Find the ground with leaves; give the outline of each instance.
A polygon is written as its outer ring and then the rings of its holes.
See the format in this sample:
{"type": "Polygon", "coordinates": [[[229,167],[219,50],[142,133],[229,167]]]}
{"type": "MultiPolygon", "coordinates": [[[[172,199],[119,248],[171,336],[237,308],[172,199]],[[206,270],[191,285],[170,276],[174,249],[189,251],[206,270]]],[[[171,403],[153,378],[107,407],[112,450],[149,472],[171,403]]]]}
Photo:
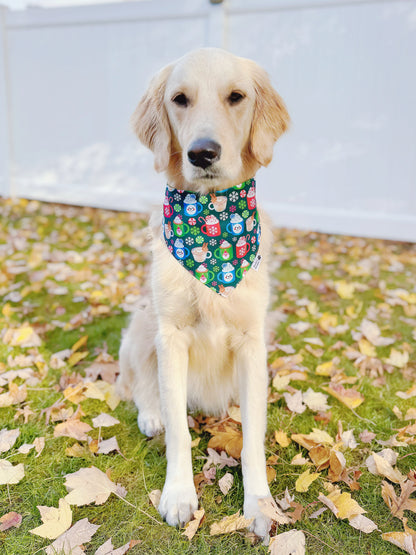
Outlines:
{"type": "Polygon", "coordinates": [[[416,554],[416,245],[276,229],[272,265],[272,301],[268,341],[270,374],[269,415],[266,449],[272,498],[261,507],[274,521],[270,546],[262,546],[249,534],[241,514],[243,491],[239,459],[242,441],[238,407],[233,407],[221,421],[201,414],[190,414],[195,480],[201,508],[184,532],[163,524],[155,508],[163,484],[165,465],[163,438],[147,439],[138,432],[134,406],[120,401],[114,389],[121,332],[135,303],[145,300],[149,254],[146,248],[146,218],[141,215],[0,199],[0,331],[0,552],[10,555],[39,552],[104,554],[141,553],[300,553],[319,554],[416,554]]]}

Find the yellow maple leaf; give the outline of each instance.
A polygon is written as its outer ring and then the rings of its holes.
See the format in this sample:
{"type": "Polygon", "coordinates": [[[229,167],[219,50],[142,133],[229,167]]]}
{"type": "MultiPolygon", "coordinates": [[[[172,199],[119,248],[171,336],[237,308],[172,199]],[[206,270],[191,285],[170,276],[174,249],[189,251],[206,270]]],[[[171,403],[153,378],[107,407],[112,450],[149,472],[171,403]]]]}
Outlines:
{"type": "Polygon", "coordinates": [[[326,391],[337,399],[349,408],[354,409],[363,403],[365,399],[358,391],[352,388],[346,389],[340,384],[333,383],[331,382],[328,387],[321,387],[326,391]]]}
{"type": "Polygon", "coordinates": [[[335,289],[335,290],[339,296],[343,299],[349,299],[353,298],[355,287],[353,283],[349,283],[344,280],[341,280],[334,283],[335,289]]]}
{"type": "Polygon", "coordinates": [[[277,443],[282,447],[286,447],[290,445],[291,441],[291,440],[283,430],[279,430],[274,432],[274,436],[277,443]]]}
{"type": "Polygon", "coordinates": [[[43,524],[31,530],[29,532],[44,538],[55,539],[67,530],[71,526],[72,520],[72,512],[69,504],[62,497],[59,501],[59,508],[43,506],[38,506],[43,524]]]}
{"type": "Polygon", "coordinates": [[[307,492],[309,488],[309,486],[321,475],[318,473],[310,473],[310,469],[307,469],[306,471],[301,474],[298,478],[295,483],[295,487],[297,492],[307,492]]]}
{"type": "Polygon", "coordinates": [[[393,348],[392,347],[389,358],[383,360],[387,363],[398,368],[403,368],[407,365],[409,358],[409,354],[407,351],[401,352],[393,348]]]}
{"type": "Polygon", "coordinates": [[[363,338],[359,340],[358,344],[360,352],[364,355],[370,357],[376,357],[376,352],[375,348],[367,339],[363,338]]]}

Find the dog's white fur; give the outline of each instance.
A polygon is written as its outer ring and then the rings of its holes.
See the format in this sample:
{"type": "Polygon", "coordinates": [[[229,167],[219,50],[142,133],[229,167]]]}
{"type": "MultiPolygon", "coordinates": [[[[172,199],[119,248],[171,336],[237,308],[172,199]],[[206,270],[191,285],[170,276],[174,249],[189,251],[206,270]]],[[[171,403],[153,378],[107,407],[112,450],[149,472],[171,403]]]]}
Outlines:
{"type": "MultiPolygon", "coordinates": [[[[170,525],[184,525],[199,506],[193,480],[190,439],[187,421],[187,406],[218,414],[226,410],[231,401],[241,405],[244,445],[241,458],[245,493],[244,515],[255,519],[252,528],[257,535],[267,539],[270,523],[258,508],[258,499],[269,496],[264,450],[266,423],[267,367],[264,328],[268,297],[267,259],[272,235],[265,215],[261,214],[262,232],[259,251],[263,259],[258,271],[251,269],[229,298],[224,298],[199,282],[175,260],[166,247],[161,228],[162,213],[158,212],[151,220],[153,261],[151,272],[151,301],[147,309],[135,312],[121,345],[118,387],[126,398],[133,398],[139,410],[138,426],[149,437],[166,429],[167,476],[158,510],[170,525]]],[[[194,51],[160,71],[153,79],[133,117],[134,128],[140,140],[154,152],[156,170],[166,172],[169,186],[204,193],[234,186],[253,176],[260,165],[267,165],[272,157],[274,141],[287,129],[289,118],[282,100],[272,87],[266,73],[252,61],[237,57],[221,50],[208,48],[194,51]],[[191,165],[186,154],[195,140],[208,137],[221,145],[221,158],[205,169],[191,165]],[[233,91],[244,95],[240,102],[232,103],[229,98],[233,91]],[[179,105],[174,101],[178,94],[186,95],[187,105],[179,105]]]]}

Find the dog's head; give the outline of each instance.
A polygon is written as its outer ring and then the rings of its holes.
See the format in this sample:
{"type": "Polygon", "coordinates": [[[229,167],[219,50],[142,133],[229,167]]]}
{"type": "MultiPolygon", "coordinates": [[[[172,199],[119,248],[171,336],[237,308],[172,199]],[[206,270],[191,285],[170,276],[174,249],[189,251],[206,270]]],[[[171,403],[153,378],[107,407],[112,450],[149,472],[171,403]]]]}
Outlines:
{"type": "Polygon", "coordinates": [[[281,98],[273,88],[265,71],[252,61],[237,57],[220,49],[204,48],[190,53],[176,62],[164,68],[153,78],[147,91],[141,100],[132,118],[134,129],[142,143],[154,152],[156,171],[166,171],[169,183],[174,186],[202,191],[232,186],[253,176],[260,165],[267,166],[272,159],[274,143],[289,125],[289,116],[281,98]]]}

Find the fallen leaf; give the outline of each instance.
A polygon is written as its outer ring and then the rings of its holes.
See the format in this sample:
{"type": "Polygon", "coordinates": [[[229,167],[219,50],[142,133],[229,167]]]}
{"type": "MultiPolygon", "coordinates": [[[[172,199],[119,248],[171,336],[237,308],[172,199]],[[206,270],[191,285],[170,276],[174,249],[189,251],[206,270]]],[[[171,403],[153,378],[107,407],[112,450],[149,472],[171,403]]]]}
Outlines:
{"type": "Polygon", "coordinates": [[[370,443],[375,439],[376,435],[376,434],[367,430],[365,430],[359,434],[359,436],[360,440],[364,443],[370,443]]]}
{"type": "Polygon", "coordinates": [[[216,535],[228,533],[243,529],[249,527],[253,521],[253,518],[249,519],[245,519],[244,516],[240,516],[240,510],[238,512],[232,515],[224,517],[221,521],[213,523],[210,528],[210,535],[216,535]]]}
{"type": "Polygon", "coordinates": [[[234,458],[240,458],[243,445],[243,439],[241,431],[235,430],[230,428],[226,431],[214,432],[214,435],[211,438],[208,443],[208,447],[219,450],[225,450],[227,454],[234,458]]]}
{"type": "Polygon", "coordinates": [[[313,391],[310,387],[306,392],[302,394],[303,402],[310,410],[318,412],[325,412],[330,408],[327,402],[328,396],[322,393],[313,391]]]}
{"type": "Polygon", "coordinates": [[[303,404],[303,398],[302,391],[298,390],[294,392],[296,393],[291,394],[287,392],[283,393],[288,409],[292,412],[298,414],[302,414],[306,409],[306,405],[303,404]]]}
{"type": "Polygon", "coordinates": [[[65,448],[65,454],[68,456],[72,457],[85,458],[89,458],[89,457],[91,453],[88,447],[80,445],[79,443],[76,443],[70,447],[65,448]]]}
{"type": "Polygon", "coordinates": [[[20,434],[20,429],[15,429],[9,430],[5,428],[0,431],[0,453],[6,452],[12,448],[20,434]]]}
{"type": "Polygon", "coordinates": [[[416,513],[416,499],[410,499],[410,495],[416,491],[416,483],[410,480],[405,481],[400,483],[401,491],[401,495],[398,497],[393,486],[384,480],[382,483],[382,497],[389,508],[392,515],[398,518],[402,519],[404,515],[404,510],[408,510],[416,513]]]}
{"type": "Polygon", "coordinates": [[[120,423],[120,421],[112,416],[106,413],[102,413],[96,417],[92,419],[93,426],[94,428],[105,427],[110,427],[112,426],[120,423]]]}
{"type": "Polygon", "coordinates": [[[7,329],[3,337],[3,343],[13,346],[19,346],[24,348],[33,347],[37,347],[41,346],[42,342],[40,338],[31,326],[26,325],[22,325],[21,327],[14,329],[11,328],[7,329]]]}
{"type": "Polygon", "coordinates": [[[360,330],[367,339],[375,346],[386,346],[392,344],[395,340],[392,338],[386,338],[381,336],[381,332],[377,324],[369,320],[364,319],[360,326],[360,330]]]}
{"type": "Polygon", "coordinates": [[[364,402],[364,397],[356,390],[352,388],[346,389],[340,384],[331,382],[328,387],[321,387],[326,391],[337,399],[346,406],[351,409],[355,409],[364,402]]]}
{"type": "Polygon", "coordinates": [[[185,529],[181,534],[187,537],[189,541],[193,538],[197,531],[205,515],[205,512],[203,508],[195,511],[194,516],[193,514],[193,519],[186,524],[185,529]]]}
{"type": "Polygon", "coordinates": [[[158,489],[156,490],[152,490],[149,494],[149,498],[153,506],[154,506],[157,510],[159,505],[162,492],[160,492],[162,491],[158,489]]]}
{"type": "Polygon", "coordinates": [[[277,443],[282,447],[286,447],[290,445],[291,441],[291,440],[283,430],[279,430],[279,432],[275,431],[274,433],[274,437],[277,443]]]}
{"type": "Polygon", "coordinates": [[[372,520],[361,514],[349,519],[349,524],[356,529],[365,533],[370,533],[376,530],[379,530],[378,527],[372,520]]]}
{"type": "Polygon", "coordinates": [[[229,416],[235,421],[241,424],[242,421],[241,416],[241,411],[240,407],[236,406],[230,406],[227,411],[229,416]]]}
{"type": "Polygon", "coordinates": [[[273,497],[269,496],[269,497],[258,499],[258,505],[261,511],[265,516],[279,524],[286,524],[290,523],[290,518],[286,515],[284,513],[277,504],[273,497]]]}
{"type": "Polygon", "coordinates": [[[71,419],[56,425],[54,431],[54,437],[59,437],[63,436],[68,437],[82,441],[87,441],[87,433],[93,429],[88,424],[77,419],[71,419]]]}
{"type": "Polygon", "coordinates": [[[112,437],[106,440],[101,440],[98,444],[98,448],[97,453],[106,454],[107,454],[113,451],[116,451],[120,453],[120,448],[119,448],[117,440],[115,436],[112,437]]]}
{"type": "Polygon", "coordinates": [[[305,545],[306,541],[304,532],[293,529],[275,536],[270,539],[269,550],[268,552],[272,555],[305,555],[305,545]]]}
{"type": "Polygon", "coordinates": [[[12,511],[12,512],[7,513],[0,517],[0,532],[3,532],[7,530],[12,527],[14,527],[19,528],[22,521],[22,516],[16,512],[12,511]]]}
{"type": "Polygon", "coordinates": [[[13,382],[9,382],[9,391],[4,393],[0,394],[0,408],[22,403],[26,400],[27,396],[27,389],[26,384],[22,384],[20,387],[13,382]]]}
{"type": "Polygon", "coordinates": [[[342,519],[346,518],[350,519],[358,515],[366,512],[355,500],[351,498],[351,494],[347,492],[342,492],[337,488],[336,488],[326,496],[319,494],[318,499],[326,505],[334,514],[337,518],[342,519]]]}
{"type": "Polygon", "coordinates": [[[66,531],[71,526],[72,520],[72,512],[69,504],[63,499],[59,499],[59,508],[43,506],[38,506],[43,524],[31,530],[30,533],[49,539],[55,539],[66,531]]]}
{"type": "Polygon", "coordinates": [[[109,383],[104,381],[97,381],[95,382],[90,382],[86,384],[85,395],[86,397],[100,400],[105,401],[111,410],[115,410],[119,403],[121,399],[116,393],[114,384],[109,383]]]}
{"type": "Polygon", "coordinates": [[[81,337],[71,348],[72,353],[76,352],[78,349],[85,345],[86,345],[88,339],[88,335],[85,335],[81,337]]]}
{"type": "Polygon", "coordinates": [[[389,358],[383,360],[388,364],[390,364],[398,368],[404,368],[407,364],[409,360],[409,354],[407,351],[401,352],[393,348],[392,347],[389,358]]]}
{"type": "Polygon", "coordinates": [[[321,475],[318,473],[310,473],[310,469],[307,469],[306,471],[301,474],[298,478],[295,483],[295,488],[297,492],[307,492],[309,488],[309,486],[321,475]]]}
{"type": "Polygon", "coordinates": [[[85,552],[78,547],[83,544],[89,542],[100,526],[101,525],[95,525],[90,523],[86,517],[76,523],[59,537],[49,546],[45,548],[46,555],[55,555],[59,553],[63,555],[80,555],[85,552]]]}
{"type": "Polygon", "coordinates": [[[95,551],[94,555],[123,555],[132,547],[131,542],[129,542],[120,547],[115,549],[113,546],[111,538],[110,538],[95,551]]]}
{"type": "Polygon", "coordinates": [[[229,491],[232,486],[234,478],[232,474],[227,472],[218,482],[219,487],[224,496],[225,495],[229,492],[229,491]]]}
{"type": "Polygon", "coordinates": [[[9,461],[4,459],[0,459],[0,485],[5,484],[16,484],[25,476],[23,463],[18,464],[14,466],[9,461]]]}
{"type": "MultiPolygon", "coordinates": [[[[383,456],[383,452],[379,453],[381,454],[374,453],[365,460],[367,467],[372,474],[379,475],[387,478],[391,481],[395,483],[403,482],[405,478],[398,469],[393,468],[391,463],[383,456]]],[[[384,452],[389,450],[383,450],[384,452]]]]}
{"type": "Polygon", "coordinates": [[[65,475],[65,486],[69,492],[64,499],[71,505],[83,506],[92,503],[99,505],[104,503],[112,493],[117,494],[118,490],[117,485],[110,480],[107,475],[96,467],[93,466],[88,468],[82,468],[76,472],[65,475]]]}
{"type": "MultiPolygon", "coordinates": [[[[396,395],[401,398],[404,399],[408,399],[416,396],[416,385],[415,383],[412,387],[405,392],[400,391],[396,392],[396,395]]],[[[416,409],[413,408],[413,412],[416,409]]],[[[412,409],[408,409],[411,410],[412,410],[412,409]]]]}
{"type": "Polygon", "coordinates": [[[407,527],[406,520],[404,518],[404,532],[390,532],[382,534],[382,539],[386,540],[407,552],[410,555],[416,555],[416,531],[407,527]]]}

